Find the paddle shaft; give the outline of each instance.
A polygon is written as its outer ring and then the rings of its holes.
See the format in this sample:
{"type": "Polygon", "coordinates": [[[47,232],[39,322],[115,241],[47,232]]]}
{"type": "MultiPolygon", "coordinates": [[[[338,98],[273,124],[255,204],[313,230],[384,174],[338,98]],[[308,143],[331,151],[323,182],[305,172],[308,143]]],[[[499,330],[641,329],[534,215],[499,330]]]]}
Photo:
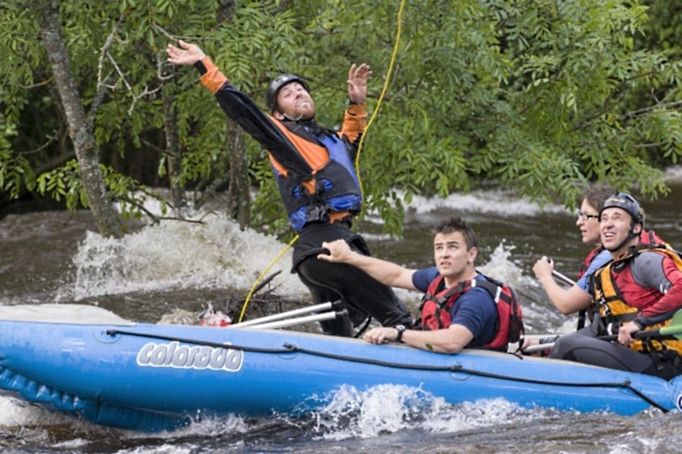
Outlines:
{"type": "Polygon", "coordinates": [[[297,309],[254,319],[231,325],[233,327],[244,327],[255,326],[280,320],[296,317],[315,312],[329,311],[335,308],[335,302],[326,302],[324,303],[297,309]]]}
{"type": "MultiPolygon", "coordinates": [[[[262,329],[272,329],[288,327],[305,323],[322,321],[335,319],[337,317],[347,314],[346,309],[341,311],[333,311],[293,318],[288,318],[288,319],[272,321],[268,323],[262,323],[255,325],[250,325],[249,328],[262,329]]],[[[239,325],[234,325],[230,326],[240,328],[244,327],[242,323],[239,325]]]]}
{"type": "Polygon", "coordinates": [[[569,278],[563,274],[555,270],[552,270],[552,275],[556,277],[561,281],[566,284],[571,286],[576,285],[576,282],[569,278]]]}
{"type": "MultiPolygon", "coordinates": [[[[679,339],[682,332],[682,325],[671,325],[660,329],[652,330],[637,331],[630,336],[636,339],[639,339],[655,337],[675,337],[679,339]]],[[[537,352],[552,348],[555,344],[553,341],[552,343],[548,343],[533,345],[523,349],[524,352],[529,353],[537,352]]],[[[597,336],[598,339],[606,341],[614,341],[618,339],[618,335],[597,336]]],[[[679,314],[682,311],[678,311],[679,314]]]]}

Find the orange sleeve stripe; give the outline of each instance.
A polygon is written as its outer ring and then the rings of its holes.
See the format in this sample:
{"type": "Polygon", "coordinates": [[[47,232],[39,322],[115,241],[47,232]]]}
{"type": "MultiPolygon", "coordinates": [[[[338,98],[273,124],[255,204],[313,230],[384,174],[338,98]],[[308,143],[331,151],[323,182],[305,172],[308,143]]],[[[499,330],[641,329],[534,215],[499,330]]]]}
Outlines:
{"type": "Polygon", "coordinates": [[[205,56],[201,61],[206,69],[206,73],[201,76],[200,81],[214,95],[224,84],[224,83],[229,81],[227,77],[221,72],[208,56],[205,56]]]}
{"type": "Polygon", "coordinates": [[[354,143],[362,133],[366,127],[368,115],[367,113],[365,103],[361,104],[355,104],[348,107],[344,115],[344,119],[340,134],[348,139],[349,142],[354,143]]]}

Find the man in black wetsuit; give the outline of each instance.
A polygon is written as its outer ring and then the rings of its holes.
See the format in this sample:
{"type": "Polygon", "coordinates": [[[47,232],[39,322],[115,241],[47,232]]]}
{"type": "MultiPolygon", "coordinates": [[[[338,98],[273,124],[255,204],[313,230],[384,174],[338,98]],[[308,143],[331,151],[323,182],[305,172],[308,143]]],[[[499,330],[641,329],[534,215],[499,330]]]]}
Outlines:
{"type": "Polygon", "coordinates": [[[251,99],[236,89],[197,45],[179,41],[179,47],[171,45],[167,46],[168,62],[177,65],[194,65],[201,74],[201,83],[214,94],[218,102],[229,118],[235,121],[267,151],[291,225],[300,234],[293,251],[293,267],[301,280],[309,289],[316,303],[341,299],[349,310],[350,317],[321,323],[324,331],[331,334],[348,336],[353,334],[353,324],[359,325],[368,313],[386,327],[411,323],[411,316],[389,287],[379,283],[364,272],[350,265],[326,262],[317,259],[323,241],[346,240],[356,251],[370,255],[363,238],[350,230],[351,218],[361,210],[362,196],[353,162],[358,143],[367,121],[365,102],[367,94],[367,81],[372,73],[368,65],[351,66],[348,76],[349,106],[345,112],[342,128],[337,132],[319,126],[314,120],[315,106],[305,79],[293,74],[285,74],[273,79],[266,93],[266,101],[272,114],[263,113],[251,99]]]}

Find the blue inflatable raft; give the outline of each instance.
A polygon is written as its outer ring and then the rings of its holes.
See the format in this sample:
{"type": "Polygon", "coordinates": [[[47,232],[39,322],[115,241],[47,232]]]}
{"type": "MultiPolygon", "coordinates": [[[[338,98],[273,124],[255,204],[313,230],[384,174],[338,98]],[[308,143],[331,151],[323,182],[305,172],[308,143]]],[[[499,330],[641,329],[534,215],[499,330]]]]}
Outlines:
{"type": "Polygon", "coordinates": [[[233,414],[259,417],[277,412],[296,415],[322,408],[344,384],[363,390],[382,384],[411,386],[455,404],[499,397],[526,407],[546,407],[584,412],[607,411],[630,416],[653,406],[664,411],[679,409],[682,404],[682,376],[668,382],[659,378],[561,361],[471,349],[456,355],[432,353],[398,345],[372,345],[359,340],[290,331],[243,328],[206,328],[197,326],[134,324],[100,308],[82,305],[1,306],[0,310],[0,389],[31,402],[103,425],[143,431],[173,430],[203,415],[233,414]]]}

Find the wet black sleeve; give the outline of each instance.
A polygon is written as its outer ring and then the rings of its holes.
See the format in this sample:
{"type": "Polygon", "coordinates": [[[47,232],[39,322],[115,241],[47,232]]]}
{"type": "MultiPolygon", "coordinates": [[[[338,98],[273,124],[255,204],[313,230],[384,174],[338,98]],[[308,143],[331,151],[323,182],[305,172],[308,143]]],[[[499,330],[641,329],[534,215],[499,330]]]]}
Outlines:
{"type": "Polygon", "coordinates": [[[308,178],[311,174],[311,170],[294,146],[269,117],[265,115],[251,99],[227,82],[215,94],[217,101],[228,117],[236,122],[265,149],[272,153],[275,158],[286,168],[300,177],[308,178]]]}

